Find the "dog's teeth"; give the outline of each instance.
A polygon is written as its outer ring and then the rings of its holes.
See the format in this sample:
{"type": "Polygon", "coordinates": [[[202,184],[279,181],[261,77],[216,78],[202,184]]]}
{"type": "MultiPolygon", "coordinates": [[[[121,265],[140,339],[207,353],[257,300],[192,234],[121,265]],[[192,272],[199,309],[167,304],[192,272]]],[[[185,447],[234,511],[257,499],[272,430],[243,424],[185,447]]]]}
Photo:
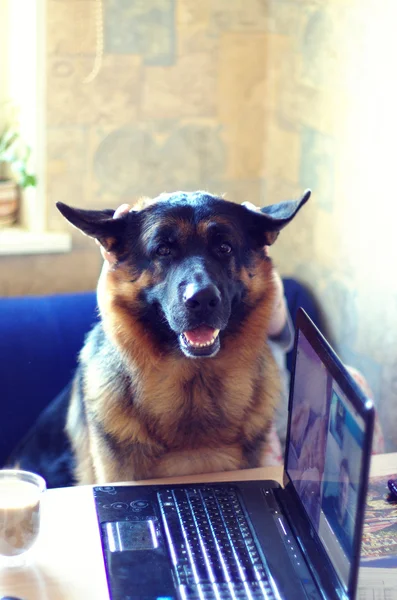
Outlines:
{"type": "Polygon", "coordinates": [[[220,331],[219,329],[215,329],[213,335],[212,339],[210,341],[203,343],[193,343],[189,340],[187,338],[183,333],[183,335],[185,342],[190,346],[194,348],[199,348],[208,347],[214,344],[218,336],[220,331]]]}

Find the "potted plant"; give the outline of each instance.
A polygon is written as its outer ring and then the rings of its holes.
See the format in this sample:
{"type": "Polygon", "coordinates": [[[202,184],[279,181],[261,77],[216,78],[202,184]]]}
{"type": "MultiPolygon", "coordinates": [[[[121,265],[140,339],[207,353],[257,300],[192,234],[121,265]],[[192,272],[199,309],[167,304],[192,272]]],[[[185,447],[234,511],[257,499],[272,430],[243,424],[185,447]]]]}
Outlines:
{"type": "Polygon", "coordinates": [[[18,218],[20,204],[21,190],[27,187],[36,185],[36,178],[34,174],[30,172],[28,164],[30,155],[30,148],[23,142],[18,131],[8,126],[0,135],[0,226],[7,226],[15,223],[18,218]]]}

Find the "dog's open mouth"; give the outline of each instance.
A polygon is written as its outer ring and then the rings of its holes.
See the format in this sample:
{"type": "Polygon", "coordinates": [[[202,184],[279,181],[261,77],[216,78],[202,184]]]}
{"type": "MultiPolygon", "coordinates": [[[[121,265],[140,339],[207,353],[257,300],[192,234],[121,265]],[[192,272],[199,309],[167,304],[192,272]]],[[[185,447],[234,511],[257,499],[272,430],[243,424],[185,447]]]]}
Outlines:
{"type": "Polygon", "coordinates": [[[194,329],[184,332],[179,336],[181,348],[186,355],[190,357],[198,357],[202,356],[209,357],[214,356],[218,351],[220,347],[219,334],[219,329],[215,329],[208,326],[203,325],[194,329]]]}

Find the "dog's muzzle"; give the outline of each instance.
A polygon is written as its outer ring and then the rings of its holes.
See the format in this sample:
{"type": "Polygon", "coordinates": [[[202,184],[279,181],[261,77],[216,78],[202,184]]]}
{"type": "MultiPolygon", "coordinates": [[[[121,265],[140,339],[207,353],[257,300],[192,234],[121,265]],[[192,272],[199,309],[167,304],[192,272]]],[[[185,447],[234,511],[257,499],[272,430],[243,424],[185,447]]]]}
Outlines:
{"type": "Polygon", "coordinates": [[[183,303],[188,316],[188,322],[198,322],[200,324],[185,331],[179,335],[180,346],[185,355],[192,357],[210,357],[215,355],[219,351],[220,347],[219,335],[220,329],[210,325],[217,319],[216,315],[219,311],[221,300],[221,295],[219,290],[214,284],[210,283],[204,286],[200,286],[197,284],[192,283],[187,285],[183,295],[183,303]]]}

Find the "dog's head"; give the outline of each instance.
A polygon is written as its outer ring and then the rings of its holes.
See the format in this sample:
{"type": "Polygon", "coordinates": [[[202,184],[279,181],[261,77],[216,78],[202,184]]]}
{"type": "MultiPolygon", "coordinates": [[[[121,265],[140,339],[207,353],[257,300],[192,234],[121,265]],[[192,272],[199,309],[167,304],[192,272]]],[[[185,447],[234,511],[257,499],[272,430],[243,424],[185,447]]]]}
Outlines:
{"type": "Polygon", "coordinates": [[[70,222],[86,234],[98,240],[106,251],[108,259],[103,292],[112,301],[100,303],[103,319],[115,306],[125,317],[125,327],[137,322],[158,348],[178,351],[189,357],[212,357],[220,350],[223,337],[234,334],[242,327],[248,314],[267,299],[269,304],[272,292],[272,266],[264,251],[264,246],[273,244],[282,228],[290,222],[311,194],[308,190],[300,200],[284,202],[255,211],[204,192],[181,192],[160,195],[156,200],[141,210],[133,210],[118,218],[113,218],[114,210],[93,211],[77,209],[58,203],[59,210],[70,222]]]}

